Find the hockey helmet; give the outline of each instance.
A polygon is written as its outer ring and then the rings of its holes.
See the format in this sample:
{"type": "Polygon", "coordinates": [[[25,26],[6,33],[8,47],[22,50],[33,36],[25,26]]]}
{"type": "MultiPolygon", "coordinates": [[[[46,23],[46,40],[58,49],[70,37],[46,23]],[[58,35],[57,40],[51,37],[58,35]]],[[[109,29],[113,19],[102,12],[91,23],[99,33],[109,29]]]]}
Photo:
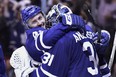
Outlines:
{"type": "Polygon", "coordinates": [[[30,19],[39,13],[42,13],[42,11],[40,7],[35,5],[31,5],[29,6],[28,6],[21,11],[21,14],[22,22],[29,27],[28,23],[27,23],[29,20],[30,19]]]}

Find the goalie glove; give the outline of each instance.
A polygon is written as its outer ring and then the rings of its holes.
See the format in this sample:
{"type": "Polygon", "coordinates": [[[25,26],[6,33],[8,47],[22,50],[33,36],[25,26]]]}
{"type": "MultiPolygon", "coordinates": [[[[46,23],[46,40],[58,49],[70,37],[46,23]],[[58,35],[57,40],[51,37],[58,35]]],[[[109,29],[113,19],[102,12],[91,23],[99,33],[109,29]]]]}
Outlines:
{"type": "Polygon", "coordinates": [[[16,77],[28,77],[29,73],[30,73],[37,68],[33,66],[36,64],[37,65],[41,64],[38,62],[33,61],[33,60],[29,55],[27,51],[24,46],[21,47],[15,50],[11,56],[10,60],[10,64],[14,69],[14,70],[16,77]]]}
{"type": "Polygon", "coordinates": [[[93,36],[93,40],[96,45],[98,49],[98,53],[100,54],[104,54],[105,52],[106,47],[109,45],[110,37],[110,35],[108,31],[104,30],[102,30],[101,33],[100,45],[98,42],[97,44],[98,36],[98,32],[94,34],[96,35],[93,36]]]}

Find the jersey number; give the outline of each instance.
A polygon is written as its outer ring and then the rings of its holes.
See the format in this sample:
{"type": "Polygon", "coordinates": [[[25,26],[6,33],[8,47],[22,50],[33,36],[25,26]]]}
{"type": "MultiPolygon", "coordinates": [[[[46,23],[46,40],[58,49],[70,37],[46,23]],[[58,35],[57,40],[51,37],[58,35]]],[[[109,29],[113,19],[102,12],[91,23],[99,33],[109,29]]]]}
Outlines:
{"type": "Polygon", "coordinates": [[[87,68],[88,72],[93,75],[97,75],[98,74],[97,63],[98,65],[97,61],[98,62],[95,58],[95,56],[98,57],[95,55],[94,54],[94,49],[91,43],[89,42],[84,42],[83,45],[83,51],[87,51],[88,49],[89,48],[90,48],[91,54],[90,56],[89,54],[89,60],[93,62],[94,64],[94,68],[90,67],[87,68]]]}
{"type": "Polygon", "coordinates": [[[47,52],[46,53],[45,51],[44,56],[42,60],[42,63],[45,64],[49,63],[48,64],[48,66],[51,66],[54,56],[54,55],[47,52]]]}

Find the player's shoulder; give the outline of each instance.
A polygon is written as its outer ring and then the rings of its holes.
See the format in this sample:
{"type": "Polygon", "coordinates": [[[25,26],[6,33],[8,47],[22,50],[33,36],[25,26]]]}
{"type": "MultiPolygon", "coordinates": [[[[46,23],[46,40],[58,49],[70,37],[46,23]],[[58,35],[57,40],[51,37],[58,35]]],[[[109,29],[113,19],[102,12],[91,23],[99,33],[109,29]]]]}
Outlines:
{"type": "Polygon", "coordinates": [[[46,30],[42,27],[37,27],[35,28],[34,28],[26,30],[27,35],[33,34],[31,33],[33,32],[38,31],[42,31],[46,30]]]}
{"type": "Polygon", "coordinates": [[[71,31],[69,32],[66,34],[65,34],[64,38],[69,39],[74,39],[74,36],[73,35],[77,32],[75,31],[71,31]]]}
{"type": "Polygon", "coordinates": [[[71,31],[67,33],[59,40],[62,40],[63,44],[64,42],[69,43],[76,43],[76,38],[77,36],[78,38],[77,33],[76,31],[71,31]]]}

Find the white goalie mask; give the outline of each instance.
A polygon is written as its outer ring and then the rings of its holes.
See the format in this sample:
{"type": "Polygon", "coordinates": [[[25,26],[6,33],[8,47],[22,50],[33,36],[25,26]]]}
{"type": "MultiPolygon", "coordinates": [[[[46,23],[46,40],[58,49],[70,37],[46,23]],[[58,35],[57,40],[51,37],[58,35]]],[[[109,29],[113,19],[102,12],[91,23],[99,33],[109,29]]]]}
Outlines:
{"type": "MultiPolygon", "coordinates": [[[[70,8],[65,5],[64,5],[60,3],[58,4],[53,6],[46,16],[47,21],[50,23],[52,23],[52,25],[59,22],[60,21],[60,17],[65,14],[72,14],[72,12],[70,8]]],[[[50,24],[50,26],[51,26],[51,25],[50,24]]]]}

